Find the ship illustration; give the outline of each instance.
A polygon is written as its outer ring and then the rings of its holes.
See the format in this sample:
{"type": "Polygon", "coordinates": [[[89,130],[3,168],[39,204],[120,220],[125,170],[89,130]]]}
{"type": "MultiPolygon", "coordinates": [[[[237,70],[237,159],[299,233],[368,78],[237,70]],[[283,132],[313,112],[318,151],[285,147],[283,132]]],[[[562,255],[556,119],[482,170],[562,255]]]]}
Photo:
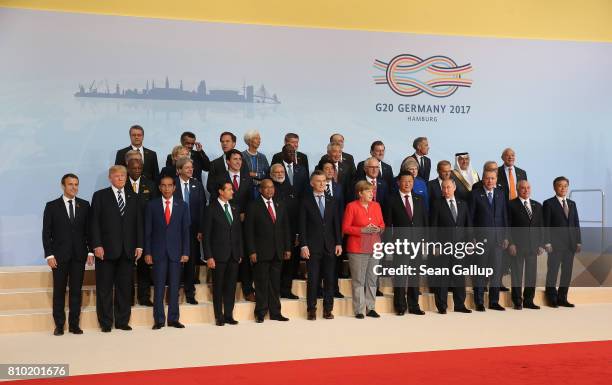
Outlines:
{"type": "Polygon", "coordinates": [[[149,87],[149,81],[146,82],[146,88],[140,90],[136,89],[121,89],[117,83],[114,92],[111,92],[107,81],[105,91],[99,91],[97,87],[99,84],[94,80],[87,89],[81,83],[79,86],[79,91],[74,94],[75,97],[92,98],[142,99],[149,100],[175,100],[217,102],[254,103],[281,104],[276,94],[270,95],[263,84],[256,93],[252,85],[243,85],[242,90],[220,89],[208,89],[204,80],[200,81],[196,90],[189,91],[184,89],[182,79],[178,88],[171,88],[168,77],[165,78],[165,87],[156,87],[154,79],[149,87]]]}

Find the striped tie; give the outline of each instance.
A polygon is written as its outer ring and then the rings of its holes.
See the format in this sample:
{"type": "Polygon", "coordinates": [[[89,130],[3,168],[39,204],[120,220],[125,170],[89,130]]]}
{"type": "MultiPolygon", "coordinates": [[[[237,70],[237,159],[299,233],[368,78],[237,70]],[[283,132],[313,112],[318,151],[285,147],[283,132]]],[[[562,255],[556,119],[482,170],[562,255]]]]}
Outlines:
{"type": "Polygon", "coordinates": [[[117,191],[117,196],[118,204],[121,216],[123,216],[125,212],[125,203],[122,196],[122,191],[120,190],[117,191]]]}

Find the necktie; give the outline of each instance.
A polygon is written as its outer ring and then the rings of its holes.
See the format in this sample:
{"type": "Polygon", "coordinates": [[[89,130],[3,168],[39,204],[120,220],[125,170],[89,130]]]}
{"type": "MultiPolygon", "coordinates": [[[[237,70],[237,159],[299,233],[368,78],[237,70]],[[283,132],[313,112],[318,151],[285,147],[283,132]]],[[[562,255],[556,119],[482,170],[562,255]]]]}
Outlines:
{"type": "Polygon", "coordinates": [[[288,164],[287,167],[287,174],[289,181],[289,182],[293,187],[293,178],[294,176],[292,164],[288,164]]]}
{"type": "Polygon", "coordinates": [[[509,195],[510,199],[514,199],[517,197],[516,186],[513,173],[513,167],[509,167],[511,168],[508,168],[509,188],[509,195]]]}
{"type": "Polygon", "coordinates": [[[424,163],[423,157],[420,157],[419,162],[419,168],[423,168],[423,161],[424,163]]]}
{"type": "Polygon", "coordinates": [[[184,185],[184,191],[183,196],[184,200],[187,204],[188,208],[189,206],[190,198],[190,194],[188,186],[188,182],[185,182],[184,185]]]}
{"type": "Polygon", "coordinates": [[[528,214],[530,221],[532,218],[532,214],[533,216],[530,206],[527,201],[524,201],[524,206],[528,214]]]}
{"type": "Polygon", "coordinates": [[[409,220],[412,221],[413,216],[412,207],[411,207],[408,194],[407,193],[404,197],[405,203],[405,207],[409,220]]]}
{"type": "Polygon", "coordinates": [[[566,219],[568,219],[569,215],[569,208],[566,199],[563,199],[563,209],[566,219]]]}
{"type": "Polygon", "coordinates": [[[75,217],[74,214],[74,209],[72,200],[68,200],[69,206],[69,218],[71,222],[74,222],[75,217]]]}
{"type": "Polygon", "coordinates": [[[167,226],[170,222],[171,215],[170,208],[170,201],[166,199],[165,204],[166,204],[164,213],[165,215],[165,219],[167,226]]]}
{"type": "Polygon", "coordinates": [[[225,215],[230,225],[233,223],[232,217],[229,211],[229,207],[228,203],[225,203],[224,205],[224,209],[225,215]]]}
{"type": "Polygon", "coordinates": [[[120,212],[120,215],[123,216],[125,212],[125,204],[124,200],[122,196],[122,191],[120,190],[117,191],[117,196],[118,204],[120,212]]]}
{"type": "Polygon", "coordinates": [[[338,182],[338,166],[337,162],[335,163],[334,164],[334,178],[333,178],[335,182],[338,182]]]}
{"type": "Polygon", "coordinates": [[[137,183],[135,182],[133,182],[132,185],[132,190],[136,193],[138,193],[137,187],[137,183]]]}
{"type": "Polygon", "coordinates": [[[457,215],[458,217],[457,211],[456,204],[455,206],[454,200],[450,200],[450,207],[451,213],[455,222],[457,221],[457,215]]]}
{"type": "Polygon", "coordinates": [[[377,186],[376,179],[372,179],[371,183],[373,186],[373,201],[378,201],[376,200],[377,190],[377,186]]]}
{"type": "Polygon", "coordinates": [[[329,197],[330,197],[334,196],[332,194],[331,184],[329,181],[326,185],[325,195],[329,197]]]}
{"type": "Polygon", "coordinates": [[[487,195],[488,201],[490,206],[491,205],[492,207],[493,203],[493,194],[492,192],[488,192],[487,195]]]}
{"type": "Polygon", "coordinates": [[[324,218],[324,212],[325,210],[323,200],[323,196],[321,195],[317,195],[318,202],[318,206],[321,217],[324,218]]]}
{"type": "Polygon", "coordinates": [[[267,208],[273,223],[275,223],[276,219],[273,209],[271,205],[272,200],[268,200],[267,203],[267,208]]]}
{"type": "Polygon", "coordinates": [[[239,189],[238,179],[238,175],[234,175],[233,178],[233,185],[234,191],[238,191],[239,189]]]}

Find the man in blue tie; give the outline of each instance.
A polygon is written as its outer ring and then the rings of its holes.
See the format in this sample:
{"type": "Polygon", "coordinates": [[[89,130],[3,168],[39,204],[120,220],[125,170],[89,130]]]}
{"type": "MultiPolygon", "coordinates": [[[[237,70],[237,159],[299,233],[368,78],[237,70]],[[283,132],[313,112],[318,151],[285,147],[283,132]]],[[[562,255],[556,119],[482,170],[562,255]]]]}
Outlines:
{"type": "Polygon", "coordinates": [[[178,302],[181,265],[189,260],[190,243],[189,210],[185,202],[174,199],[173,194],[176,188],[174,179],[170,176],[162,176],[159,187],[162,197],[151,200],[147,203],[145,214],[144,252],[146,264],[153,265],[154,287],[154,331],[161,328],[167,323],[164,309],[165,287],[167,278],[169,291],[168,300],[169,304],[168,313],[168,326],[179,328],[185,328],[179,321],[179,307],[178,302]]]}

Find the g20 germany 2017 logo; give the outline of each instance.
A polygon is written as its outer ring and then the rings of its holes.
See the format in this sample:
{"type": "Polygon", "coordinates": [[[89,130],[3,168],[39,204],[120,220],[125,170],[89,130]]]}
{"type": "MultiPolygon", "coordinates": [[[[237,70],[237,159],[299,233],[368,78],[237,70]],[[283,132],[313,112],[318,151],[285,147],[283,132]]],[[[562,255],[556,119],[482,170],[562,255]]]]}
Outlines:
{"type": "Polygon", "coordinates": [[[473,81],[462,76],[472,71],[472,67],[470,63],[459,66],[450,57],[438,55],[423,59],[411,54],[402,54],[393,58],[387,63],[377,58],[374,62],[374,68],[384,74],[374,76],[375,84],[387,84],[392,91],[401,96],[410,97],[425,93],[438,98],[448,97],[454,94],[460,87],[465,88],[471,87],[473,81]],[[421,73],[429,75],[424,79],[421,73]]]}

